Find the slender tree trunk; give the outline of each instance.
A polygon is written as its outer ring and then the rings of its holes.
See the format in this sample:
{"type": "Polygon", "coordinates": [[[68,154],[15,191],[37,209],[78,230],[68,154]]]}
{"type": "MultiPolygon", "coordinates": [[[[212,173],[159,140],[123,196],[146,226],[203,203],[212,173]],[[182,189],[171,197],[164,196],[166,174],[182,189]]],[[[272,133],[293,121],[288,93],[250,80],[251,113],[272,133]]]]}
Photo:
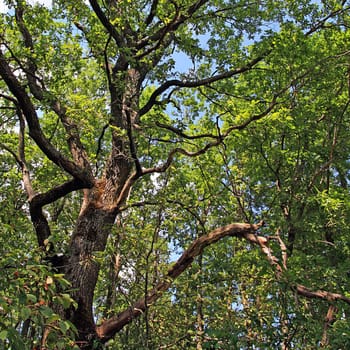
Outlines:
{"type": "MultiPolygon", "coordinates": [[[[202,291],[201,280],[198,287],[197,288],[197,320],[196,341],[197,342],[196,349],[198,350],[202,350],[203,345],[204,327],[203,306],[203,295],[202,291]]],[[[199,271],[198,272],[201,278],[202,273],[203,259],[203,255],[201,254],[198,258],[199,267],[199,271]]]]}
{"type": "Polygon", "coordinates": [[[320,344],[321,348],[326,348],[329,344],[329,335],[328,331],[329,329],[335,321],[337,311],[338,311],[336,306],[332,304],[331,304],[328,309],[327,314],[325,318],[324,324],[322,337],[321,342],[320,344]]]}
{"type": "Polygon", "coordinates": [[[123,226],[120,218],[118,218],[116,223],[117,227],[117,233],[113,243],[114,247],[114,253],[111,259],[109,266],[110,271],[109,272],[109,276],[110,286],[107,292],[106,303],[106,310],[104,314],[106,318],[110,316],[109,313],[115,304],[116,297],[116,293],[118,278],[121,266],[120,242],[122,239],[123,234],[122,229],[123,231],[123,226]]]}
{"type": "Polygon", "coordinates": [[[245,290],[245,283],[242,282],[240,286],[241,294],[241,299],[244,312],[246,318],[244,321],[244,323],[246,331],[246,342],[249,349],[252,345],[252,341],[254,338],[254,331],[252,327],[251,322],[249,315],[249,311],[251,307],[247,294],[245,290]]]}

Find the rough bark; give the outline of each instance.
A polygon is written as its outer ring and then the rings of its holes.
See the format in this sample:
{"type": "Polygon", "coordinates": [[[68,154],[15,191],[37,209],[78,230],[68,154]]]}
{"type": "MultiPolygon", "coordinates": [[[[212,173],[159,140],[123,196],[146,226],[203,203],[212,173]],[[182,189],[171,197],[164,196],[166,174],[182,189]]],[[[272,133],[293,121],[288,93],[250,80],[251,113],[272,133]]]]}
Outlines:
{"type": "Polygon", "coordinates": [[[95,325],[92,308],[94,291],[98,276],[99,270],[99,265],[95,258],[94,254],[103,251],[107,242],[107,238],[115,219],[115,214],[105,210],[91,206],[89,206],[79,217],[72,239],[70,246],[69,258],[66,269],[66,277],[72,284],[72,288],[74,291],[72,296],[76,301],[78,306],[76,310],[72,309],[68,311],[67,316],[75,325],[79,331],[79,340],[86,340],[95,334],[95,325]]]}
{"type": "MultiPolygon", "coordinates": [[[[252,69],[270,53],[269,49],[261,55],[251,59],[244,65],[203,79],[185,80],[171,79],[160,84],[141,108],[139,104],[140,88],[145,76],[161,59],[165,48],[171,44],[174,32],[209,1],[199,0],[181,10],[176,9],[167,23],[151,28],[152,22],[156,15],[157,0],[153,2],[146,22],[148,29],[145,33],[133,32],[126,19],[124,32],[116,29],[109,14],[114,13],[121,17],[125,16],[117,9],[104,11],[98,1],[90,0],[90,4],[97,17],[115,44],[112,58],[108,54],[108,42],[105,49],[105,66],[110,96],[110,126],[112,130],[111,152],[101,179],[95,179],[92,174],[91,163],[80,139],[78,127],[66,114],[66,108],[40,84],[36,74],[38,69],[32,58],[22,66],[27,85],[19,81],[4,50],[0,51],[0,76],[13,96],[21,124],[20,146],[23,140],[25,119],[30,136],[46,156],[65,173],[70,175],[70,179],[43,193],[36,194],[32,187],[24,155],[24,144],[20,148],[19,156],[15,156],[22,169],[23,179],[28,197],[31,218],[36,231],[39,246],[43,247],[50,234],[49,224],[42,208],[76,190],[84,189],[84,199],[64,262],[66,278],[72,283],[73,297],[77,303],[77,309],[71,308],[62,316],[71,320],[79,330],[78,343],[82,348],[92,348],[92,339],[97,338],[104,342],[111,338],[126,325],[139,316],[152,304],[157,301],[177,277],[190,266],[194,259],[200,255],[206,247],[228,236],[241,238],[259,246],[275,270],[276,278],[280,279],[286,268],[286,249],[280,239],[283,261],[282,266],[269,247],[269,238],[259,236],[257,232],[263,223],[255,225],[237,223],[218,228],[194,241],[167,273],[144,297],[134,303],[130,308],[106,321],[96,328],[93,315],[93,296],[99,272],[99,265],[94,256],[105,249],[108,236],[114,223],[121,205],[125,202],[134,182],[143,175],[167,170],[176,154],[194,157],[205,153],[208,149],[220,145],[231,132],[244,129],[251,123],[264,117],[276,106],[277,100],[290,86],[284,88],[274,96],[265,110],[240,124],[231,126],[223,135],[209,135],[189,136],[174,127],[162,124],[158,125],[184,138],[209,138],[214,139],[198,150],[191,152],[182,148],[173,148],[163,165],[143,170],[138,158],[134,133],[140,117],[150,111],[169,88],[196,88],[234,77],[252,69]],[[70,156],[65,155],[56,148],[42,130],[37,110],[36,101],[44,102],[58,116],[66,134],[70,156]],[[141,63],[146,56],[149,63],[141,63]],[[44,101],[43,95],[51,96],[44,101]]],[[[313,291],[302,285],[295,285],[291,288],[304,297],[321,299],[329,301],[340,300],[350,304],[350,299],[342,295],[323,291],[313,291]]],[[[34,41],[24,21],[24,7],[17,1],[16,10],[16,21],[25,48],[35,53],[34,41]]],[[[289,244],[291,252],[296,232],[290,230],[289,244]]],[[[318,175],[329,166],[329,161],[316,172],[311,184],[318,175]]],[[[107,2],[110,7],[118,7],[117,2],[107,2]]]]}

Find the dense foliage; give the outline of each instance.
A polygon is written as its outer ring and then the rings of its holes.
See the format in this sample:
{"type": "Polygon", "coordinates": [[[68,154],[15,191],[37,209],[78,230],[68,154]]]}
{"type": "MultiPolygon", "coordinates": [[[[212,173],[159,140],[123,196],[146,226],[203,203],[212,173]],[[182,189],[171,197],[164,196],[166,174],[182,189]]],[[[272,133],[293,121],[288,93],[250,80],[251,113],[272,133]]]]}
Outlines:
{"type": "Polygon", "coordinates": [[[5,0],[0,19],[0,252],[0,349],[289,349],[350,349],[350,241],[349,237],[350,115],[350,4],[347,0],[303,1],[158,0],[56,1],[49,4],[5,0]]]}

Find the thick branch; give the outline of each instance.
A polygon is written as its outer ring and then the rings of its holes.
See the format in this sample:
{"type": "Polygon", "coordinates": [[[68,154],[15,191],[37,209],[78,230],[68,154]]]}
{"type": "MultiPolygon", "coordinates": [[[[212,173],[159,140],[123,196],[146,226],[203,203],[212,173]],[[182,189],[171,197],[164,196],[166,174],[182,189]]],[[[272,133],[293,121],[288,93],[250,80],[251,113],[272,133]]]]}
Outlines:
{"type": "Polygon", "coordinates": [[[33,194],[29,199],[29,208],[32,222],[36,232],[38,243],[40,247],[44,247],[45,241],[51,235],[49,224],[43,212],[43,206],[52,203],[61,198],[72,192],[86,187],[85,184],[78,179],[72,179],[47,191],[48,192],[37,194],[33,194]]]}
{"type": "Polygon", "coordinates": [[[142,298],[135,303],[132,307],[116,316],[104,322],[101,326],[97,327],[97,333],[101,340],[106,341],[111,338],[126,325],[130,323],[135,318],[140,316],[146,309],[146,307],[153,303],[162,296],[162,295],[171,285],[176,278],[191,265],[194,259],[201,254],[206,247],[228,236],[233,236],[241,238],[249,238],[250,241],[254,241],[255,233],[263,224],[262,222],[256,225],[236,223],[221,227],[213,231],[206,235],[202,236],[193,242],[190,247],[186,250],[178,260],[169,270],[164,280],[157,284],[148,294],[146,298],[142,298]]]}
{"type": "Polygon", "coordinates": [[[31,203],[36,206],[41,207],[50,204],[72,192],[75,191],[85,188],[85,184],[80,181],[77,179],[72,179],[47,191],[47,192],[39,194],[37,194],[31,199],[31,203]]]}
{"type": "Polygon", "coordinates": [[[99,19],[101,23],[106,29],[111,36],[112,36],[116,43],[119,47],[123,47],[124,46],[124,42],[123,37],[119,34],[115,28],[108,19],[103,12],[101,8],[96,0],[89,0],[90,4],[95,13],[99,19]]]}
{"type": "MultiPolygon", "coordinates": [[[[168,290],[174,280],[184,271],[189,267],[197,256],[201,255],[206,247],[228,236],[243,238],[254,245],[258,245],[276,271],[276,276],[278,280],[281,278],[283,270],[287,268],[283,260],[283,267],[278,263],[278,259],[273,255],[269,243],[269,239],[276,239],[276,237],[266,237],[255,234],[265,223],[261,222],[255,225],[239,223],[232,224],[216,229],[208,234],[196,239],[169,270],[163,280],[156,285],[148,294],[145,298],[141,298],[129,308],[118,315],[105,321],[101,326],[97,327],[96,331],[101,340],[105,342],[112,338],[115,334],[128,324],[145,312],[146,308],[151,305],[161,297],[166,290],[168,290]]],[[[313,291],[298,283],[290,288],[300,295],[309,298],[315,298],[333,302],[337,300],[343,301],[350,305],[350,299],[341,294],[329,292],[321,290],[313,291]]],[[[278,235],[277,239],[283,250],[284,244],[278,235]]]]}
{"type": "Polygon", "coordinates": [[[145,22],[147,26],[150,25],[154,18],[156,14],[156,10],[158,5],[158,0],[153,0],[152,3],[150,11],[145,22]]]}

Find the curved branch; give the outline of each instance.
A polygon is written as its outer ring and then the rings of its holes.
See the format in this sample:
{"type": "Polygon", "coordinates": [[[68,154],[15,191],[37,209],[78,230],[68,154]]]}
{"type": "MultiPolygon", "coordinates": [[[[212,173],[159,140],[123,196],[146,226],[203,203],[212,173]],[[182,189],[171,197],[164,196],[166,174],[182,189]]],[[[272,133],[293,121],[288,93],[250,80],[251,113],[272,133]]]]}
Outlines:
{"type": "MultiPolygon", "coordinates": [[[[283,267],[278,263],[278,259],[272,253],[269,243],[270,239],[277,239],[280,243],[283,255],[284,244],[279,237],[265,237],[257,234],[258,231],[264,224],[263,220],[259,223],[254,225],[243,223],[237,223],[231,224],[215,229],[208,234],[202,236],[195,240],[168,271],[165,277],[148,293],[146,297],[142,297],[129,308],[116,316],[109,319],[96,328],[96,333],[102,342],[106,342],[125,326],[144,313],[146,309],[160,298],[170,287],[173,281],[189,267],[197,256],[201,255],[206,247],[211,245],[224,238],[230,236],[244,239],[254,245],[258,245],[270,263],[275,269],[277,280],[280,280],[282,273],[285,268],[285,262],[283,262],[283,267]]],[[[338,293],[334,293],[321,290],[313,291],[300,284],[290,286],[297,294],[309,298],[315,298],[332,302],[336,300],[340,300],[350,305],[350,298],[338,293]]]]}
{"type": "MultiPolygon", "coordinates": [[[[287,249],[284,243],[280,237],[279,232],[276,236],[266,237],[254,235],[256,236],[252,239],[252,237],[245,237],[252,243],[258,244],[265,255],[271,266],[275,268],[275,272],[277,280],[281,280],[283,271],[287,271],[287,249]],[[269,241],[273,239],[277,240],[281,248],[282,258],[282,266],[280,265],[279,260],[275,255],[274,257],[272,250],[269,245],[269,241]]],[[[314,291],[305,286],[301,284],[290,285],[291,290],[295,291],[299,295],[308,298],[314,298],[329,301],[327,302],[332,302],[336,300],[340,300],[350,305],[350,298],[338,293],[335,293],[322,290],[318,290],[314,291]]]]}
{"type": "Polygon", "coordinates": [[[156,124],[158,125],[172,131],[177,134],[182,136],[188,139],[195,139],[203,137],[210,137],[216,139],[213,141],[208,143],[203,147],[196,151],[192,152],[186,150],[182,148],[175,148],[171,150],[166,161],[162,165],[151,168],[143,169],[141,174],[160,173],[165,172],[169,167],[172,163],[174,158],[177,153],[190,157],[196,157],[205,153],[211,148],[222,144],[225,139],[229,136],[232,131],[237,130],[241,130],[245,128],[254,121],[261,119],[270,113],[277,103],[277,99],[285,90],[275,95],[267,108],[262,112],[258,114],[254,115],[241,124],[234,125],[229,128],[222,134],[217,136],[208,134],[189,136],[185,134],[179,130],[171,126],[162,124],[156,124]]]}
{"type": "Polygon", "coordinates": [[[138,179],[143,175],[143,171],[142,173],[137,172],[132,173],[125,182],[123,187],[121,190],[114,206],[116,212],[120,212],[120,206],[124,203],[125,203],[128,197],[133,185],[136,181],[138,179]]]}
{"type": "MultiPolygon", "coordinates": [[[[52,109],[59,117],[69,137],[67,139],[72,156],[76,163],[90,173],[91,177],[92,171],[88,159],[88,157],[81,142],[77,125],[67,117],[66,108],[62,106],[58,99],[50,95],[44,87],[44,84],[38,85],[37,82],[38,78],[36,76],[37,70],[37,66],[33,58],[29,57],[27,65],[24,69],[28,82],[29,88],[34,97],[40,101],[47,100],[52,109]]],[[[18,4],[15,10],[15,16],[17,24],[22,35],[25,47],[30,50],[30,52],[34,53],[34,46],[31,34],[27,27],[23,17],[24,13],[24,7],[22,4],[18,4]]]]}
{"type": "MultiPolygon", "coordinates": [[[[38,243],[40,247],[45,247],[45,240],[48,239],[51,233],[50,229],[49,224],[43,212],[43,206],[52,203],[68,194],[72,192],[86,187],[85,184],[78,179],[73,179],[46,191],[48,192],[32,195],[29,199],[29,208],[32,222],[36,232],[38,243]]],[[[49,247],[52,249],[52,246],[49,247]]]]}
{"type": "Polygon", "coordinates": [[[100,339],[104,342],[108,341],[110,339],[127,324],[131,323],[133,319],[140,316],[146,309],[150,305],[160,298],[167,289],[171,286],[172,282],[190,266],[196,257],[200,255],[207,246],[211,245],[224,238],[230,236],[241,238],[249,238],[249,240],[254,241],[255,233],[265,223],[261,222],[255,225],[239,223],[230,224],[216,229],[211,232],[196,239],[177,261],[168,271],[162,282],[160,282],[149,292],[147,296],[140,299],[128,309],[116,316],[105,321],[101,326],[97,327],[96,331],[100,339]]]}
{"type": "Polygon", "coordinates": [[[157,98],[168,89],[174,86],[184,88],[193,88],[208,85],[217,81],[233,77],[234,76],[245,72],[251,69],[258,63],[264,59],[271,51],[267,51],[266,53],[262,55],[257,57],[245,65],[241,67],[234,69],[206,78],[197,80],[189,81],[184,81],[176,79],[168,80],[154,91],[146,104],[140,109],[139,114],[141,116],[147,113],[157,102],[157,98]]]}
{"type": "Polygon", "coordinates": [[[80,179],[87,187],[91,187],[93,184],[93,180],[88,172],[67,158],[55,148],[45,136],[42,131],[38,117],[34,106],[24,87],[20,83],[13,73],[2,51],[0,49],[0,75],[13,95],[14,95],[18,103],[18,105],[22,111],[26,119],[29,130],[29,134],[38,146],[49,159],[74,177],[80,179]]]}

